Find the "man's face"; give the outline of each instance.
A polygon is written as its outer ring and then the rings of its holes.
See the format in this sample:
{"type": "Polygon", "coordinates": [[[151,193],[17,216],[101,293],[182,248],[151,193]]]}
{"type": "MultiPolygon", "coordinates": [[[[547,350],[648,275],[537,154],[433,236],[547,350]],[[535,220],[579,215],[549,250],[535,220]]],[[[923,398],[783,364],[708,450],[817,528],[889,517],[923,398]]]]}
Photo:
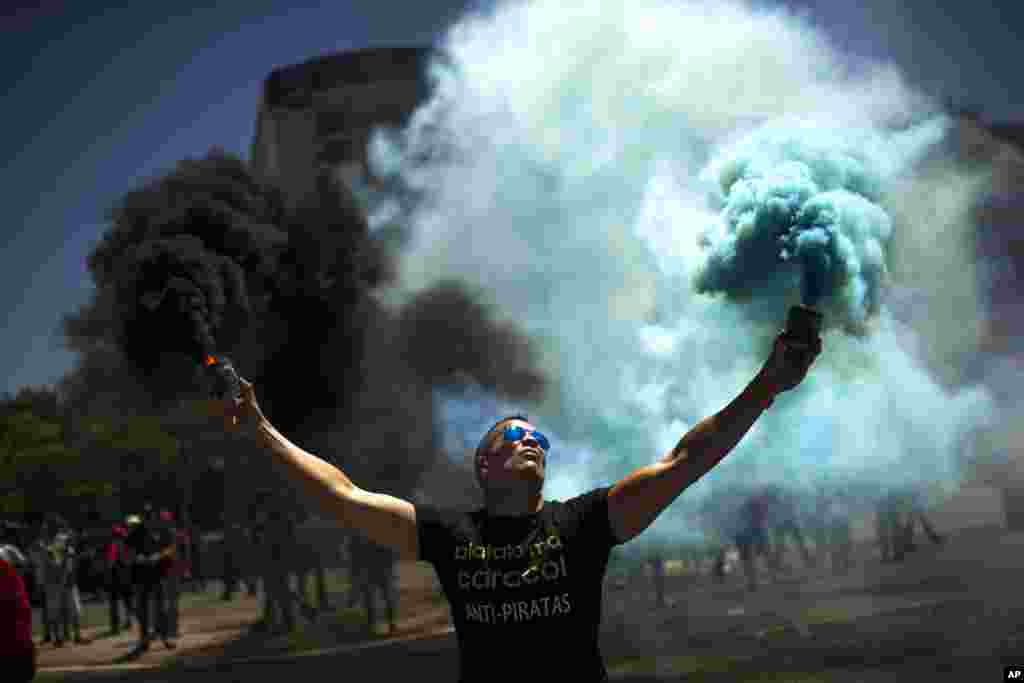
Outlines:
{"type": "Polygon", "coordinates": [[[501,423],[490,433],[487,446],[481,449],[476,462],[477,476],[482,486],[519,481],[532,481],[543,484],[545,475],[546,455],[532,433],[536,428],[529,422],[513,419],[501,423]],[[526,434],[522,439],[513,442],[504,440],[502,433],[505,427],[518,426],[526,430],[526,434]]]}

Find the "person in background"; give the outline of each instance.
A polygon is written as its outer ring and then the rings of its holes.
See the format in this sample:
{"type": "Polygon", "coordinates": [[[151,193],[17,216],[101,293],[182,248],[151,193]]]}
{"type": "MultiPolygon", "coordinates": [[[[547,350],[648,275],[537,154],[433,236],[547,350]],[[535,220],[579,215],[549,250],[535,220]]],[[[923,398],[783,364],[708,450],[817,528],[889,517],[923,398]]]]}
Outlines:
{"type": "Polygon", "coordinates": [[[0,660],[5,681],[16,683],[27,683],[35,677],[37,666],[37,652],[32,637],[32,613],[24,583],[15,566],[23,557],[19,558],[7,545],[0,549],[0,660]]]}
{"type": "Polygon", "coordinates": [[[725,545],[721,545],[714,554],[712,569],[712,576],[715,583],[720,584],[724,584],[726,577],[726,564],[727,548],[725,545]]]}
{"type": "Polygon", "coordinates": [[[655,590],[655,606],[660,609],[667,606],[665,595],[665,559],[662,550],[656,550],[650,558],[650,562],[652,573],[652,577],[655,590]]]}
{"type": "Polygon", "coordinates": [[[79,645],[89,643],[81,634],[81,601],[76,579],[76,571],[77,555],[74,538],[68,525],[62,520],[57,520],[56,525],[58,530],[48,544],[48,562],[46,586],[48,606],[53,606],[50,611],[51,625],[56,647],[62,647],[65,639],[72,640],[79,645]]]}
{"type": "Polygon", "coordinates": [[[185,570],[183,557],[177,552],[177,548],[183,548],[187,539],[183,538],[181,534],[182,530],[175,525],[175,519],[173,513],[165,508],[160,510],[160,521],[174,541],[176,550],[175,555],[165,561],[162,569],[168,624],[168,630],[172,638],[179,638],[179,600],[181,580],[185,570]]]}
{"type": "Polygon", "coordinates": [[[350,535],[345,537],[343,545],[343,554],[344,560],[348,568],[349,582],[349,588],[345,600],[345,604],[346,608],[353,608],[359,603],[361,587],[357,584],[357,580],[361,575],[357,570],[354,560],[355,560],[354,553],[355,535],[350,535]]]}
{"type": "Polygon", "coordinates": [[[255,555],[253,551],[254,545],[257,542],[253,527],[244,525],[241,529],[243,544],[242,553],[240,554],[239,567],[240,577],[239,590],[244,589],[249,597],[258,597],[259,593],[260,576],[258,564],[254,559],[255,555]]]}
{"type": "Polygon", "coordinates": [[[916,528],[919,523],[933,545],[943,545],[945,538],[936,531],[927,516],[923,487],[911,484],[891,488],[880,504],[879,520],[885,527],[880,533],[883,550],[883,560],[899,562],[903,560],[908,552],[916,551],[915,534],[916,528]]]}
{"type": "Polygon", "coordinates": [[[784,562],[787,540],[792,539],[802,558],[805,568],[814,567],[814,561],[809,551],[801,529],[795,494],[774,483],[765,487],[762,494],[767,506],[767,522],[772,535],[770,563],[775,572],[788,568],[784,562]]]}
{"type": "Polygon", "coordinates": [[[807,527],[814,546],[815,563],[817,567],[824,568],[827,560],[832,556],[830,525],[830,516],[832,508],[832,498],[834,494],[832,489],[819,482],[816,487],[808,516],[809,520],[807,527]]]}
{"type": "Polygon", "coordinates": [[[36,587],[37,576],[31,552],[31,544],[26,527],[22,525],[5,522],[0,522],[0,553],[7,554],[8,559],[22,579],[31,609],[34,598],[38,595],[36,587]]]}
{"type": "Polygon", "coordinates": [[[353,580],[352,588],[361,597],[367,616],[366,631],[368,635],[373,635],[376,619],[376,610],[375,593],[379,590],[385,602],[389,626],[389,633],[393,634],[397,631],[396,620],[395,569],[397,554],[389,548],[372,543],[357,533],[352,535],[350,546],[353,580]]]}
{"type": "Polygon", "coordinates": [[[194,532],[188,529],[182,529],[188,539],[190,546],[188,569],[192,582],[192,589],[197,590],[201,593],[205,593],[206,589],[206,577],[204,572],[203,557],[205,551],[205,547],[202,541],[203,537],[201,529],[196,528],[194,532]]]}
{"type": "Polygon", "coordinates": [[[752,592],[758,589],[757,556],[769,557],[770,551],[767,528],[768,510],[768,502],[762,494],[755,494],[746,500],[741,506],[738,513],[739,521],[734,539],[737,548],[743,565],[747,588],[752,592]]]}
{"type": "Polygon", "coordinates": [[[253,536],[249,530],[237,521],[226,526],[223,544],[222,578],[224,589],[221,599],[225,601],[233,600],[235,592],[245,590],[251,596],[256,596],[258,592],[258,581],[256,569],[251,561],[254,543],[253,536]]]}
{"type": "Polygon", "coordinates": [[[123,628],[130,629],[132,624],[133,602],[133,591],[131,569],[126,542],[128,531],[123,524],[114,524],[111,529],[111,537],[104,551],[106,581],[110,612],[110,633],[117,634],[122,628],[122,608],[124,617],[123,628]]]}
{"type": "Polygon", "coordinates": [[[130,591],[129,600],[131,613],[139,624],[141,629],[141,611],[139,600],[142,591],[140,570],[138,565],[140,561],[134,543],[136,539],[136,529],[142,522],[141,516],[137,514],[130,514],[125,517],[124,524],[127,534],[124,540],[125,554],[128,565],[128,575],[130,591]]]}
{"type": "Polygon", "coordinates": [[[292,550],[291,566],[294,572],[296,580],[296,592],[301,606],[309,619],[313,620],[329,608],[329,600],[327,594],[324,561],[321,555],[323,551],[303,533],[301,523],[296,528],[292,550]],[[311,578],[316,596],[315,606],[311,597],[310,586],[311,578]]]}
{"type": "Polygon", "coordinates": [[[163,575],[175,553],[173,537],[165,526],[160,525],[151,505],[146,504],[144,515],[130,529],[127,543],[134,553],[133,580],[137,588],[136,607],[140,630],[140,637],[136,652],[148,651],[153,630],[159,633],[167,650],[177,647],[169,634],[163,575]]]}
{"type": "Polygon", "coordinates": [[[849,572],[853,566],[853,538],[850,506],[848,501],[842,494],[836,494],[832,499],[827,510],[828,544],[830,551],[831,566],[834,573],[840,575],[849,572]]]}
{"type": "Polygon", "coordinates": [[[29,587],[33,570],[32,564],[28,556],[22,551],[21,542],[18,531],[15,526],[4,523],[0,529],[0,552],[13,566],[25,585],[26,593],[30,594],[29,587]]]}
{"type": "Polygon", "coordinates": [[[289,573],[294,532],[294,524],[290,514],[281,505],[275,504],[270,506],[266,514],[262,530],[263,540],[264,591],[263,622],[266,628],[275,633],[287,633],[294,629],[296,622],[295,608],[299,597],[291,590],[289,573]]]}
{"type": "Polygon", "coordinates": [[[881,562],[886,563],[897,561],[897,554],[902,560],[902,552],[897,553],[897,546],[899,541],[900,512],[898,499],[890,494],[881,497],[876,506],[876,536],[879,548],[881,562]]]}
{"type": "Polygon", "coordinates": [[[28,548],[29,558],[33,566],[33,572],[35,579],[36,589],[40,604],[40,617],[44,632],[42,643],[48,643],[53,642],[52,621],[49,617],[49,612],[47,599],[46,578],[49,564],[47,546],[47,524],[39,524],[37,536],[28,548]]]}

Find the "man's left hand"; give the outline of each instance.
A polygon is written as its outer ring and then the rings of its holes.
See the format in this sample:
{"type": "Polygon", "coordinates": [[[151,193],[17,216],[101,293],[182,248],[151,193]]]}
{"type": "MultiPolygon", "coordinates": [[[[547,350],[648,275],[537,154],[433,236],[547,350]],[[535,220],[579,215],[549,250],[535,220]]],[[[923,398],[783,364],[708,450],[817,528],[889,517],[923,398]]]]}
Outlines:
{"type": "Polygon", "coordinates": [[[772,353],[759,374],[759,379],[770,385],[775,393],[779,393],[790,390],[801,383],[815,360],[822,350],[821,338],[817,336],[811,345],[781,334],[776,339],[772,353]]]}

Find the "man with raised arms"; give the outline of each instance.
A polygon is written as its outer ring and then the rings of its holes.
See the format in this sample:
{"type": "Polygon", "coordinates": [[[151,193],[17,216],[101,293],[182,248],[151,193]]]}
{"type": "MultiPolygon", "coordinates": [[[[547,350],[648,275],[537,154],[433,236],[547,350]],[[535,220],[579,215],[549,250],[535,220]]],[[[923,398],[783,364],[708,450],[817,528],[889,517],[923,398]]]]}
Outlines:
{"type": "Polygon", "coordinates": [[[483,435],[474,455],[475,474],[485,496],[484,508],[462,512],[413,503],[390,495],[364,490],[333,465],[299,448],[276,430],[261,411],[252,384],[243,381],[242,399],[224,404],[228,429],[247,426],[325,514],[374,543],[394,550],[401,559],[432,563],[450,604],[460,651],[460,680],[464,683],[505,678],[538,681],[607,681],[607,674],[598,646],[603,578],[612,547],[629,541],[645,530],[678,495],[712,468],[732,450],[778,393],[794,388],[802,381],[821,349],[820,337],[809,346],[780,335],[767,362],[745,389],[721,411],[697,424],[664,456],[652,464],[638,468],[613,485],[595,489],[566,501],[545,500],[542,494],[550,442],[523,414],[504,417],[483,435]]]}

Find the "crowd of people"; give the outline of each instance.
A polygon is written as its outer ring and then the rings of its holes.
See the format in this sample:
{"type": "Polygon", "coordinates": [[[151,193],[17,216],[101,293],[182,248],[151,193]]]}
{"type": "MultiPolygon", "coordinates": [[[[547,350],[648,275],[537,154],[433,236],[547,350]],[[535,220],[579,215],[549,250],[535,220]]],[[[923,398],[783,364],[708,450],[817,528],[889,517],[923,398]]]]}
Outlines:
{"type": "MultiPolygon", "coordinates": [[[[201,580],[190,562],[200,554],[182,552],[193,543],[187,531],[175,523],[174,513],[145,504],[142,511],[113,523],[105,533],[78,531],[59,515],[51,515],[34,529],[10,524],[3,526],[0,553],[23,586],[27,604],[37,607],[42,633],[41,646],[89,645],[82,629],[83,586],[109,607],[109,633],[113,635],[137,629],[137,652],[146,652],[157,639],[168,649],[174,649],[180,634],[180,599],[183,579],[201,580]]],[[[232,536],[230,547],[247,549],[243,552],[230,552],[226,541],[222,546],[223,600],[231,600],[240,588],[257,597],[263,578],[264,620],[277,631],[294,627],[296,607],[311,618],[329,607],[323,562],[314,556],[318,551],[297,541],[293,519],[270,516],[264,523],[248,528],[236,523],[227,526],[225,536],[232,536]],[[317,607],[310,598],[307,589],[310,577],[315,580],[317,607]]],[[[377,597],[384,598],[388,626],[395,631],[397,614],[396,557],[389,551],[355,536],[346,543],[351,584],[347,606],[363,606],[367,616],[366,631],[372,632],[378,619],[377,597]]]]}
{"type": "Polygon", "coordinates": [[[148,503],[141,514],[133,514],[111,526],[108,533],[100,537],[75,529],[59,515],[50,515],[34,530],[9,524],[4,526],[2,544],[5,559],[23,586],[27,603],[38,607],[43,634],[41,643],[59,648],[69,644],[88,645],[91,641],[82,635],[82,583],[89,577],[91,586],[109,602],[109,631],[115,634],[138,625],[138,650],[146,650],[157,635],[169,649],[173,649],[178,632],[178,600],[180,579],[189,569],[178,553],[178,547],[189,541],[186,530],[176,528],[173,513],[165,509],[158,511],[148,503]]]}
{"type": "Polygon", "coordinates": [[[351,537],[349,545],[351,585],[348,603],[350,607],[361,603],[366,613],[366,633],[373,633],[377,621],[376,598],[378,594],[384,600],[390,634],[396,632],[397,598],[396,554],[389,548],[377,545],[356,534],[351,537]]]}
{"type": "Polygon", "coordinates": [[[366,615],[365,632],[373,633],[379,620],[378,602],[383,602],[388,625],[393,633],[397,627],[397,556],[389,549],[370,543],[357,534],[348,534],[341,538],[331,535],[316,539],[307,537],[300,531],[299,516],[270,506],[249,527],[233,521],[225,526],[221,568],[223,584],[222,600],[231,602],[239,592],[254,597],[263,594],[263,613],[258,628],[274,633],[285,633],[294,628],[300,614],[311,622],[332,609],[325,572],[326,566],[347,566],[350,586],[344,603],[346,607],[362,607],[366,615]]]}
{"type": "MultiPolygon", "coordinates": [[[[820,487],[814,493],[799,492],[776,485],[766,485],[757,488],[725,492],[704,510],[706,524],[718,540],[716,557],[712,565],[712,575],[720,582],[726,579],[729,552],[735,549],[748,591],[756,591],[760,585],[763,568],[775,573],[787,572],[793,568],[789,557],[795,553],[806,569],[827,568],[840,575],[851,570],[854,554],[853,517],[866,511],[863,503],[852,492],[839,487],[820,487]]],[[[933,545],[943,544],[945,538],[936,531],[926,514],[921,492],[909,487],[894,488],[875,498],[874,507],[879,558],[883,562],[900,562],[917,547],[916,528],[920,527],[933,545]]]]}
{"type": "MultiPolygon", "coordinates": [[[[145,652],[156,638],[171,650],[180,634],[179,605],[182,579],[194,577],[181,549],[192,543],[186,530],[177,526],[172,512],[146,504],[141,512],[111,525],[107,537],[86,543],[84,535],[55,514],[45,520],[31,539],[24,529],[8,525],[0,529],[0,581],[6,594],[22,595],[24,604],[17,612],[18,633],[0,651],[17,665],[17,680],[31,680],[36,666],[36,646],[32,639],[30,603],[38,605],[43,635],[41,645],[89,644],[82,632],[81,562],[85,559],[100,570],[102,594],[109,606],[109,631],[113,634],[138,628],[137,652],[145,652]]],[[[711,572],[719,580],[725,579],[726,551],[735,548],[747,587],[755,591],[759,583],[759,563],[774,571],[782,571],[793,550],[807,568],[828,566],[839,574],[852,567],[853,534],[851,529],[852,505],[843,495],[821,491],[809,501],[775,485],[746,492],[732,508],[711,572]]],[[[288,524],[294,521],[282,518],[249,528],[234,524],[225,529],[226,535],[237,534],[243,548],[261,548],[280,570],[276,574],[257,568],[254,554],[223,553],[222,573],[225,600],[231,600],[240,587],[253,596],[259,595],[260,577],[264,578],[265,619],[287,628],[294,624],[295,607],[313,611],[306,588],[310,575],[315,572],[320,611],[328,604],[322,564],[299,561],[296,548],[279,548],[267,540],[271,537],[289,539],[297,547],[295,530],[290,527],[285,534],[272,534],[269,524],[288,524]],[[266,581],[283,581],[286,591],[267,591],[266,581]],[[273,594],[289,596],[282,602],[273,594]]],[[[346,605],[365,609],[367,633],[372,634],[382,615],[393,634],[397,626],[397,581],[395,553],[354,533],[342,547],[347,549],[351,585],[346,605]],[[377,609],[378,595],[384,603],[385,615],[377,609]]],[[[919,494],[903,489],[891,491],[876,502],[877,538],[881,561],[901,561],[915,546],[915,530],[919,525],[934,544],[944,542],[927,517],[919,494]]],[[[666,553],[662,550],[649,559],[657,607],[668,607],[665,588],[666,553]]]]}

